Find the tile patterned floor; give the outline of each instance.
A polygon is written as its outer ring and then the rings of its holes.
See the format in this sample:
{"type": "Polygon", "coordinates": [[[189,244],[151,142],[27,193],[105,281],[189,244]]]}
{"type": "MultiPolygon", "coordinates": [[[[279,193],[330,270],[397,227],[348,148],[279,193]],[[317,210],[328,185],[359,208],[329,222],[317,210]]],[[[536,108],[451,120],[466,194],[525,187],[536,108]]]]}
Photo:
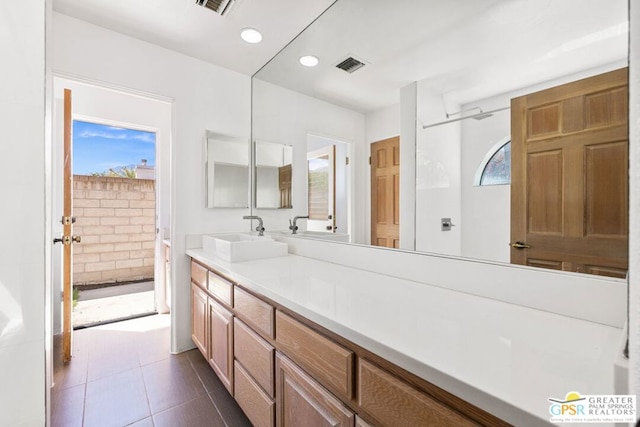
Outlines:
{"type": "Polygon", "coordinates": [[[169,354],[169,315],[156,315],[75,331],[72,362],[65,365],[56,360],[51,405],[53,427],[120,427],[124,426],[147,427],[196,427],[203,426],[244,427],[252,426],[197,349],[174,355],[169,354]]]}

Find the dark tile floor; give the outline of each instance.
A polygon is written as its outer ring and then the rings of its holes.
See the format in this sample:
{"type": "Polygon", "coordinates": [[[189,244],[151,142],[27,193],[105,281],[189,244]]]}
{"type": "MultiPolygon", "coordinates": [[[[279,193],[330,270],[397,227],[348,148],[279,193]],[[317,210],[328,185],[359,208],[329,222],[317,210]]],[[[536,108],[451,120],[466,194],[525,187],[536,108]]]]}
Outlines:
{"type": "Polygon", "coordinates": [[[53,427],[72,427],[76,426],[97,427],[111,427],[133,426],[137,427],[218,426],[243,427],[251,424],[199,352],[195,349],[176,355],[170,355],[169,315],[157,315],[81,330],[74,332],[73,357],[72,362],[66,365],[56,360],[54,377],[55,385],[52,390],[51,415],[53,427]]]}

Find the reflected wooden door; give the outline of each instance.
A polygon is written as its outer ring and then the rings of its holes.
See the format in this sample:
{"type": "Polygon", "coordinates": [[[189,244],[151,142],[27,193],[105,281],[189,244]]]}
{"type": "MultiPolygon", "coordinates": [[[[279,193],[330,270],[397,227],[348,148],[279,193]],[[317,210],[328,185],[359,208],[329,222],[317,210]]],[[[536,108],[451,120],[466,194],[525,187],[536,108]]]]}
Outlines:
{"type": "Polygon", "coordinates": [[[399,224],[400,220],[399,203],[400,165],[400,155],[399,136],[371,143],[371,244],[377,246],[399,248],[399,224]]]}
{"type": "Polygon", "coordinates": [[[628,70],[625,68],[520,97],[512,100],[511,262],[517,264],[616,277],[625,277],[628,262],[628,70]]]}

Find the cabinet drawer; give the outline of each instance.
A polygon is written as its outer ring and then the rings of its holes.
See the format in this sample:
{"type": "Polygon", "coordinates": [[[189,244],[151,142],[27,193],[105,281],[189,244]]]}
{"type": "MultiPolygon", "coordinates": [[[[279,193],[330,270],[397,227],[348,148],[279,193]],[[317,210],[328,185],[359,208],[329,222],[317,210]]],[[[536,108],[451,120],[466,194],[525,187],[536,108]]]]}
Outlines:
{"type": "Polygon", "coordinates": [[[288,358],[277,352],[276,360],[277,403],[276,422],[278,426],[315,426],[354,427],[355,414],[338,399],[288,358]]]}
{"type": "Polygon", "coordinates": [[[475,426],[476,424],[424,393],[414,388],[400,379],[386,372],[366,361],[359,359],[358,366],[358,402],[361,408],[383,425],[398,426],[416,426],[420,425],[437,426],[475,426]]]}
{"type": "Polygon", "coordinates": [[[328,339],[287,315],[277,310],[276,315],[276,341],[284,353],[299,364],[327,387],[340,393],[350,399],[353,391],[353,375],[354,353],[328,339]]]}
{"type": "Polygon", "coordinates": [[[234,306],[239,316],[257,331],[263,333],[270,338],[274,338],[274,307],[236,286],[234,288],[234,306]]]}
{"type": "Polygon", "coordinates": [[[208,288],[209,292],[229,307],[233,307],[232,300],[233,288],[233,284],[225,279],[210,271],[208,273],[208,288]]]}
{"type": "Polygon", "coordinates": [[[193,261],[191,263],[191,279],[193,282],[206,289],[207,287],[207,269],[201,265],[193,261]]]}
{"type": "Polygon", "coordinates": [[[254,332],[245,324],[236,318],[234,320],[234,353],[235,357],[262,388],[272,397],[274,397],[274,348],[268,343],[254,332]]]}
{"type": "Polygon", "coordinates": [[[234,365],[235,369],[234,375],[235,381],[235,391],[234,398],[255,427],[270,427],[275,425],[275,403],[261,388],[242,367],[236,360],[234,365]]]}

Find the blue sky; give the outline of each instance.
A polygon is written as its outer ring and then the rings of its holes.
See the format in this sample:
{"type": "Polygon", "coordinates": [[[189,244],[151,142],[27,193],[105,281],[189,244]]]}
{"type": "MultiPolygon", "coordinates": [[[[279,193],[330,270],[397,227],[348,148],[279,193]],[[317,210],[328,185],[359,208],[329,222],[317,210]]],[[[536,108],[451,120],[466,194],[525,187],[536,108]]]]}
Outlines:
{"type": "Polygon", "coordinates": [[[147,159],[147,165],[155,166],[155,133],[135,130],[74,120],[73,125],[73,174],[88,175],[107,171],[112,168],[135,165],[140,164],[141,159],[147,159]]]}

